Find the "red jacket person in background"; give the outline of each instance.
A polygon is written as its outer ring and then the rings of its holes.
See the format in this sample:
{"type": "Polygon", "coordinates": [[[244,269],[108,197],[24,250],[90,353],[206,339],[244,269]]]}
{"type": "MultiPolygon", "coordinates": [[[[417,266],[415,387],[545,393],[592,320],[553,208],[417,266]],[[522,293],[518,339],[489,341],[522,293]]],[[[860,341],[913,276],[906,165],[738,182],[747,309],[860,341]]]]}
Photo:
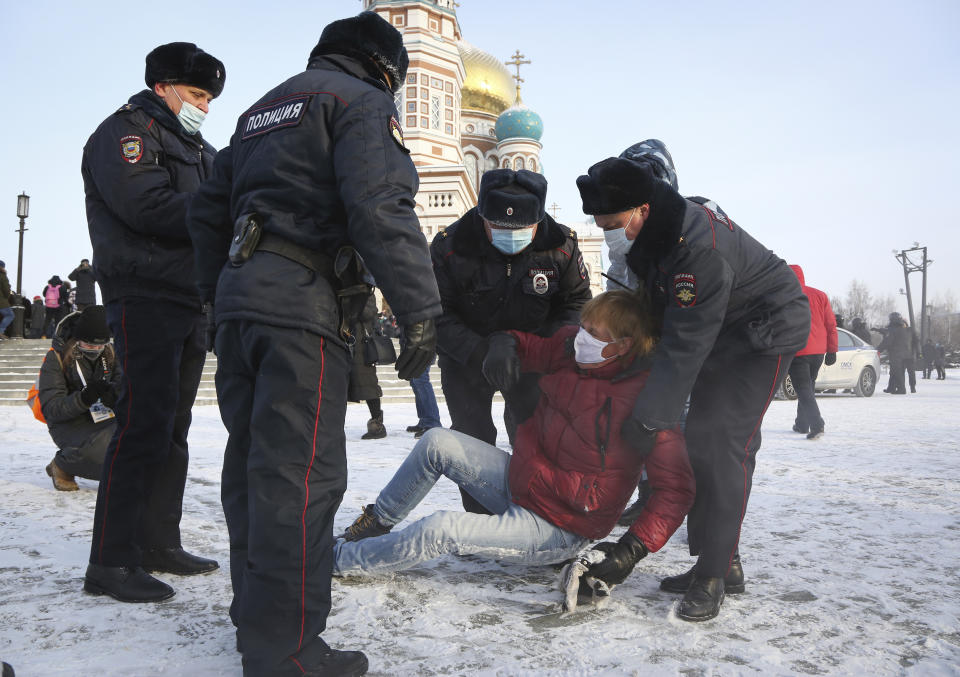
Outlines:
{"type": "Polygon", "coordinates": [[[822,291],[805,284],[803,271],[799,265],[791,265],[809,302],[811,315],[810,331],[806,346],[797,352],[789,368],[789,374],[794,388],[798,395],[797,414],[793,430],[802,434],[806,434],[808,439],[817,439],[824,434],[824,421],[821,415],[815,398],[814,387],[821,364],[832,365],[836,362],[838,343],[836,318],[826,294],[822,291]]]}
{"type": "Polygon", "coordinates": [[[447,553],[478,554],[516,563],[551,564],[573,557],[593,539],[605,538],[615,525],[645,466],[653,491],[641,513],[617,545],[636,553],[636,560],[661,548],[678,528],[694,499],[694,480],[680,429],[661,430],[648,455],[642,456],[623,440],[620,430],[647,378],[654,320],[630,292],[616,291],[599,295],[583,307],[580,329],[568,325],[547,338],[514,330],[491,335],[484,372],[494,387],[509,387],[524,372],[539,372],[541,396],[532,416],[519,424],[512,455],[490,444],[451,430],[432,428],[420,440],[389,483],[342,536],[335,548],[335,575],[365,575],[406,568],[447,553]],[[470,491],[493,515],[440,511],[397,532],[387,533],[418,504],[442,475],[470,491]]]}

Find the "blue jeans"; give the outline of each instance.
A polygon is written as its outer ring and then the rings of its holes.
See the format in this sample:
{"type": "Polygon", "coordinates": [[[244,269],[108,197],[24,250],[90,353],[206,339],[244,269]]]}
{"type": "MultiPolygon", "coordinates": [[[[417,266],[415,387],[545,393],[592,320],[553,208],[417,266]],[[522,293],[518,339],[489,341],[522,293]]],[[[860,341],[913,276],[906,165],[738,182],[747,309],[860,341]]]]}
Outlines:
{"type": "Polygon", "coordinates": [[[418,426],[425,429],[429,429],[441,426],[440,415],[432,384],[429,377],[430,370],[429,366],[421,375],[411,380],[410,384],[414,394],[418,419],[418,426]]]}
{"type": "MultiPolygon", "coordinates": [[[[14,320],[14,311],[10,307],[0,309],[0,333],[1,335],[14,320]]],[[[435,402],[433,407],[436,407],[435,402]]],[[[418,406],[418,412],[419,410],[419,404],[418,406]]],[[[432,389],[431,394],[432,396],[432,389]]]]}
{"type": "Polygon", "coordinates": [[[508,471],[511,456],[503,450],[458,432],[435,427],[423,435],[388,484],[379,494],[373,509],[378,520],[385,525],[394,525],[402,521],[427,494],[441,476],[447,477],[466,490],[494,514],[486,515],[456,511],[439,511],[401,530],[353,542],[338,540],[334,548],[334,576],[369,575],[404,569],[445,554],[475,554],[513,563],[547,565],[573,557],[589,543],[588,539],[558,527],[529,510],[514,504],[510,498],[508,471]]]}

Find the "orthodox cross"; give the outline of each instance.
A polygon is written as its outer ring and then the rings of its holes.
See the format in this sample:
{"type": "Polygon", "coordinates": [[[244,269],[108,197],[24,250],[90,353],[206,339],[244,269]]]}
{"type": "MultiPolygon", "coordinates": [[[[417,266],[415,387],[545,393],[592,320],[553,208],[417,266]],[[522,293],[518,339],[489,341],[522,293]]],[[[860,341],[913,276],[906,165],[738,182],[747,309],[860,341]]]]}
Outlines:
{"type": "Polygon", "coordinates": [[[555,201],[548,209],[552,212],[552,217],[555,221],[557,217],[557,212],[561,210],[561,209],[557,204],[555,201]]]}
{"type": "Polygon", "coordinates": [[[519,103],[520,99],[520,83],[524,81],[520,76],[520,66],[524,64],[529,64],[533,62],[525,59],[525,55],[521,54],[518,49],[517,49],[511,59],[504,62],[507,65],[513,65],[516,69],[516,75],[512,76],[516,81],[516,98],[519,103]]]}

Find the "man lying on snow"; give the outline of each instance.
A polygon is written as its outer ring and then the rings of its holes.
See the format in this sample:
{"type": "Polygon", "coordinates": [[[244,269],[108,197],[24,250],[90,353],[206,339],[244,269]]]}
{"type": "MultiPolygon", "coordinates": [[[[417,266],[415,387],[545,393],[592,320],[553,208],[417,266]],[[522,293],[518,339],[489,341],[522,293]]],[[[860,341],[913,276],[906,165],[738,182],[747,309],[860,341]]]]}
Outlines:
{"type": "Polygon", "coordinates": [[[334,576],[362,576],[403,569],[448,553],[481,555],[512,563],[548,565],[572,558],[593,540],[605,538],[615,526],[645,467],[653,492],[638,518],[618,542],[603,542],[593,548],[606,553],[601,562],[584,564],[585,574],[611,585],[621,583],[641,558],[661,548],[680,525],[694,500],[694,479],[680,429],[659,431],[645,458],[620,432],[647,377],[648,357],[654,346],[654,322],[641,295],[613,290],[591,299],[581,310],[581,325],[562,328],[549,338],[513,331],[492,335],[482,373],[501,392],[517,381],[521,371],[541,373],[541,397],[532,416],[519,425],[512,455],[496,447],[451,430],[436,427],[424,435],[377,498],[340,537],[335,546],[334,576]],[[480,501],[493,515],[441,510],[401,530],[391,532],[427,494],[443,474],[480,501]]]}

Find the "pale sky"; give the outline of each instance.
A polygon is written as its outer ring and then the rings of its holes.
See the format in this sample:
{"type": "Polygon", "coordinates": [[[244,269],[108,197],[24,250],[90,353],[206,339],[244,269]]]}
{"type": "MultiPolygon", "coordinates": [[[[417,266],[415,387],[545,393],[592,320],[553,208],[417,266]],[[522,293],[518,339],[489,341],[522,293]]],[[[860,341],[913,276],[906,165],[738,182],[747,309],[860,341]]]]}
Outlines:
{"type": "MultiPolygon", "coordinates": [[[[960,185],[960,4],[953,0],[768,2],[619,2],[462,0],[457,12],[465,39],[505,61],[517,48],[533,62],[522,70],[524,102],[544,118],[542,159],[549,184],[548,202],[558,203],[560,222],[584,221],[575,179],[592,164],[651,136],[665,141],[677,165],[681,194],[712,197],[749,233],[789,262],[803,266],[809,284],[841,298],[854,278],[863,281],[875,296],[896,295],[904,285],[902,270],[891,252],[919,244],[929,246],[928,296],[960,295],[960,224],[951,203],[960,185]]],[[[226,146],[238,115],[271,87],[302,69],[325,24],[361,11],[359,0],[167,4],[36,0],[30,3],[4,3],[0,40],[0,88],[7,103],[0,108],[3,161],[0,170],[0,254],[14,286],[17,272],[16,195],[25,190],[32,197],[24,250],[24,294],[39,294],[51,274],[65,276],[91,251],[86,226],[80,165],[83,144],[101,121],[143,87],[144,55],[159,43],[193,41],[226,63],[225,93],[215,101],[201,132],[216,147],[226,146]]],[[[910,278],[919,298],[920,275],[910,278]]]]}

